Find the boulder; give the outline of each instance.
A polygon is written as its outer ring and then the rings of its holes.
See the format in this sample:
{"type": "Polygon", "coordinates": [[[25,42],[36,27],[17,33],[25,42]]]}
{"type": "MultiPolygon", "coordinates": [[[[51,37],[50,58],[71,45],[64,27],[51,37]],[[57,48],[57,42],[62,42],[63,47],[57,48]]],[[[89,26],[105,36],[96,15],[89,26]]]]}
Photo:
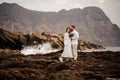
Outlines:
{"type": "Polygon", "coordinates": [[[0,42],[1,40],[0,44],[0,48],[4,48],[15,49],[21,49],[23,44],[24,46],[26,43],[26,38],[22,35],[24,34],[17,33],[15,32],[13,33],[7,30],[5,30],[1,28],[0,29],[0,42]]]}

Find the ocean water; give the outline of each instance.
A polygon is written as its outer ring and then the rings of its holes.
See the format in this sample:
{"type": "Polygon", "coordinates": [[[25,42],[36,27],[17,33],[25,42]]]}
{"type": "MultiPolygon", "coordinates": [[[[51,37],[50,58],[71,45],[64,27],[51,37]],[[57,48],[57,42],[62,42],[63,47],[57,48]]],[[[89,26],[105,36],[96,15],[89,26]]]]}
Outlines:
{"type": "Polygon", "coordinates": [[[120,80],[120,78],[107,78],[104,80],[120,80]]]}
{"type": "Polygon", "coordinates": [[[114,51],[112,52],[120,51],[120,47],[105,47],[105,49],[98,49],[86,50],[82,50],[84,51],[79,50],[79,51],[84,52],[97,52],[110,51],[114,51]]]}

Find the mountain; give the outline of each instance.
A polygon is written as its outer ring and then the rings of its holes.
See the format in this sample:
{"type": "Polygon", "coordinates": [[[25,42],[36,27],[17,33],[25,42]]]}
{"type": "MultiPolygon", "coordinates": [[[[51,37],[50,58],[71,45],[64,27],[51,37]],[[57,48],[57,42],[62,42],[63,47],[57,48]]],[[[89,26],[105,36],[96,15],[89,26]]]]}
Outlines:
{"type": "Polygon", "coordinates": [[[60,33],[58,34],[64,33],[66,27],[70,26],[71,24],[76,26],[80,36],[80,39],[97,44],[105,46],[120,46],[120,30],[118,26],[113,24],[103,11],[100,8],[96,7],[87,7],[83,9],[78,8],[67,10],[63,9],[58,12],[50,12],[34,11],[26,9],[22,7],[17,4],[13,3],[9,4],[10,3],[4,3],[0,5],[0,27],[4,28],[9,30],[22,32],[25,33],[39,32],[45,32],[56,33],[60,33]]]}

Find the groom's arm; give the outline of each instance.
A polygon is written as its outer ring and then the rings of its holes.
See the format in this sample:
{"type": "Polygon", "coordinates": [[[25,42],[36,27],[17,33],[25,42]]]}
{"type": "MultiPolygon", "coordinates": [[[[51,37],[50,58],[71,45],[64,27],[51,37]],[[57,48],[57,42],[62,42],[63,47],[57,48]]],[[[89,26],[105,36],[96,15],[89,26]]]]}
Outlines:
{"type": "Polygon", "coordinates": [[[79,39],[79,35],[78,32],[75,32],[73,37],[71,39],[75,40],[73,39],[79,39]]]}
{"type": "Polygon", "coordinates": [[[74,34],[70,34],[69,36],[70,38],[74,36],[74,34]]]}

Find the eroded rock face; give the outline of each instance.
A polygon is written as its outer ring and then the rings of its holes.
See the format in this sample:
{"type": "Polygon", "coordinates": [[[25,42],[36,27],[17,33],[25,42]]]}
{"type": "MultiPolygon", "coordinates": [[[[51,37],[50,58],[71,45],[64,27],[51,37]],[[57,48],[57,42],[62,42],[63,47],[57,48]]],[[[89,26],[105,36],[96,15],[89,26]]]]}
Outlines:
{"type": "Polygon", "coordinates": [[[1,28],[0,29],[0,48],[6,49],[4,48],[15,49],[21,49],[23,44],[24,46],[26,43],[26,37],[22,35],[24,34],[18,33],[13,33],[9,31],[5,30],[1,28]]]}
{"type": "MultiPolygon", "coordinates": [[[[9,31],[5,30],[1,28],[0,29],[0,42],[1,40],[0,44],[0,48],[6,49],[4,48],[13,49],[20,49],[18,50],[22,49],[22,46],[25,45],[25,46],[34,45],[34,42],[36,42],[36,44],[43,44],[47,42],[50,42],[52,47],[52,48],[57,49],[58,49],[62,50],[64,46],[63,40],[63,36],[60,34],[53,34],[42,32],[44,33],[34,33],[30,35],[31,34],[25,34],[13,32],[13,33],[9,31]]],[[[82,50],[89,49],[103,49],[103,47],[98,45],[93,44],[82,40],[79,40],[79,42],[78,49],[82,50]]]]}
{"type": "Polygon", "coordinates": [[[25,56],[21,54],[17,54],[17,52],[13,53],[0,52],[0,79],[5,80],[107,80],[107,78],[111,78],[118,79],[120,78],[120,58],[120,52],[92,52],[88,53],[82,52],[78,53],[78,61],[76,62],[72,62],[71,60],[67,61],[64,60],[64,61],[62,64],[58,59],[62,52],[57,52],[49,54],[41,55],[33,55],[25,56]]]}

